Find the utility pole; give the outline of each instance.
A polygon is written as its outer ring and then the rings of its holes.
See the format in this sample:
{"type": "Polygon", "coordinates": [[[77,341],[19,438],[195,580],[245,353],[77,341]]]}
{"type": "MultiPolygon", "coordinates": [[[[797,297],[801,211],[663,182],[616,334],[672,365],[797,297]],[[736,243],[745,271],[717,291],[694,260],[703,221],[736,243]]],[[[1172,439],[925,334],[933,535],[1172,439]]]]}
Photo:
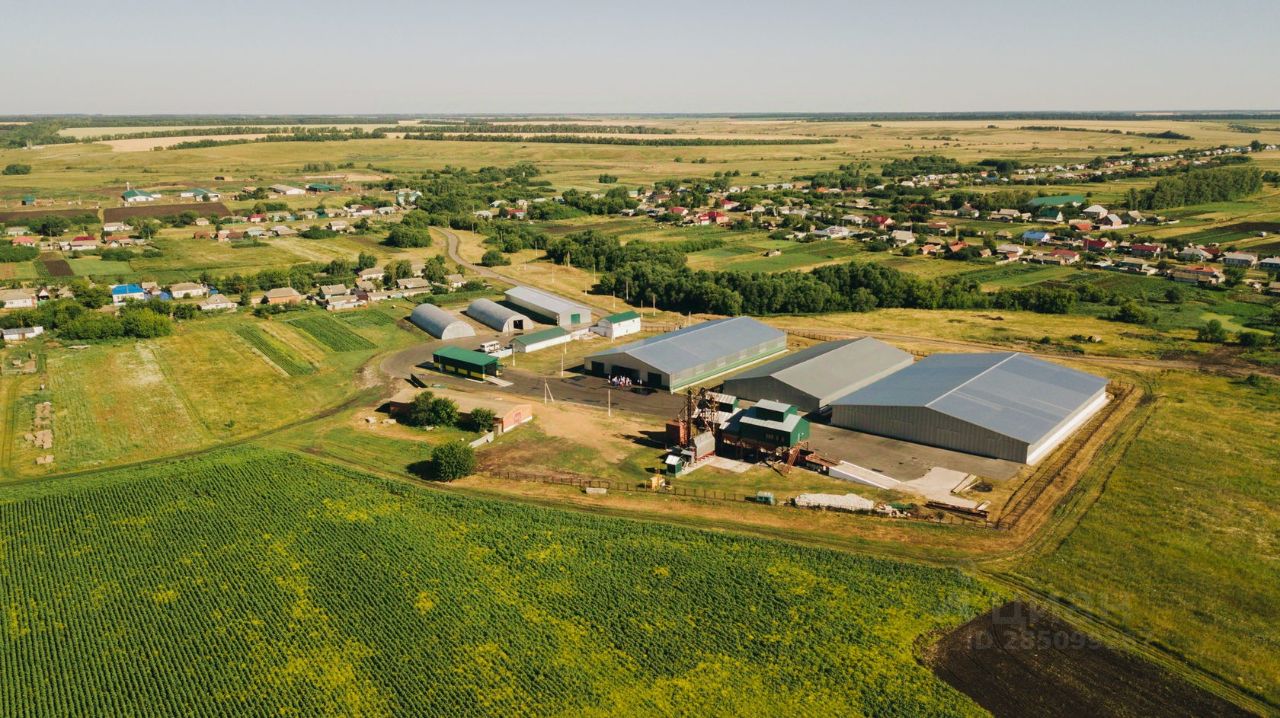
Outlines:
{"type": "Polygon", "coordinates": [[[611,399],[611,389],[607,389],[607,415],[612,418],[611,399]]]}

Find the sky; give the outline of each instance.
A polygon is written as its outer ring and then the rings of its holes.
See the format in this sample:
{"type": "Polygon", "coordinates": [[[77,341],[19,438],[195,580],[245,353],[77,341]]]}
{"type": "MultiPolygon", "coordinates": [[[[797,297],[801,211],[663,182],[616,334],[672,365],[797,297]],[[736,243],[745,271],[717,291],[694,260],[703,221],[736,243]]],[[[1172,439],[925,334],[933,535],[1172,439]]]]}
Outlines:
{"type": "Polygon", "coordinates": [[[0,115],[43,113],[145,114],[554,113],[899,112],[1280,109],[1279,1],[1273,0],[1119,0],[1060,3],[1037,0],[816,0],[643,2],[568,0],[449,2],[402,0],[210,0],[198,3],[157,0],[0,0],[0,115]]]}

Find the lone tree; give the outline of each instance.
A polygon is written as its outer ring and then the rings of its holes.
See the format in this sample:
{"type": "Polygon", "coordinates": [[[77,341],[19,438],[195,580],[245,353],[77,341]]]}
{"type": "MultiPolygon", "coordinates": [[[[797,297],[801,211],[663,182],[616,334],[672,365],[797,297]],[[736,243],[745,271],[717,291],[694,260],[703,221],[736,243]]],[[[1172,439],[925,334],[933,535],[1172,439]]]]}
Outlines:
{"type": "Polygon", "coordinates": [[[1202,342],[1219,343],[1225,342],[1227,338],[1227,333],[1222,323],[1216,319],[1211,319],[1203,325],[1197,330],[1197,340],[1202,342]]]}
{"type": "Polygon", "coordinates": [[[450,482],[464,477],[474,472],[476,467],[476,463],[474,450],[468,445],[460,441],[447,443],[435,448],[430,459],[426,465],[428,475],[424,477],[435,481],[450,482]]]}

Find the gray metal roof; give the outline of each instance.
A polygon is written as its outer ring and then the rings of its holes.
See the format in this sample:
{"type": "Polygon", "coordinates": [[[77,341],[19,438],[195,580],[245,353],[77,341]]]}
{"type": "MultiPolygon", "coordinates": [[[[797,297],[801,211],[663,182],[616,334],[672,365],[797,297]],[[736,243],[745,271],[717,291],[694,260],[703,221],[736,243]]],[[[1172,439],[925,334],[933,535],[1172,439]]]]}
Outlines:
{"type": "Polygon", "coordinates": [[[1019,353],[984,353],[980,354],[935,354],[835,401],[833,405],[906,406],[925,407],[1001,434],[1032,443],[1042,438],[1106,387],[1109,380],[1019,353]]]}
{"type": "Polygon", "coordinates": [[[765,343],[785,338],[785,333],[749,317],[737,317],[709,321],[650,338],[608,349],[587,357],[588,362],[592,359],[625,354],[668,374],[674,374],[715,362],[722,357],[753,348],[765,343]]]}
{"type": "Polygon", "coordinates": [[[475,332],[469,324],[447,311],[435,305],[424,303],[417,306],[411,313],[409,318],[411,322],[434,337],[444,339],[475,336],[475,332]]]}
{"type": "Polygon", "coordinates": [[[592,311],[588,307],[551,293],[525,286],[516,286],[506,291],[506,297],[511,300],[527,303],[554,314],[571,314],[576,313],[589,315],[592,311]]]}
{"type": "Polygon", "coordinates": [[[909,364],[914,359],[911,354],[873,338],[864,337],[859,339],[841,340],[818,344],[736,374],[725,383],[729,386],[737,380],[771,377],[802,392],[821,399],[852,391],[909,364]]]}
{"type": "Polygon", "coordinates": [[[529,317],[489,299],[481,298],[471,302],[465,313],[472,318],[494,329],[503,330],[510,319],[522,319],[531,324],[529,317]]]}

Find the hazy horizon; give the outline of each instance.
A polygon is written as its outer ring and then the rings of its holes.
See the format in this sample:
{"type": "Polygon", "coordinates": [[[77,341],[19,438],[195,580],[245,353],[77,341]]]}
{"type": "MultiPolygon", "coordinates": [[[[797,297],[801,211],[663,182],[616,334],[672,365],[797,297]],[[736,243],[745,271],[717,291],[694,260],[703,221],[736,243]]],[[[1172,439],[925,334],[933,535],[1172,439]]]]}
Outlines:
{"type": "Polygon", "coordinates": [[[973,7],[923,0],[885,4],[794,1],[782,12],[764,2],[652,3],[640,9],[555,0],[531,11],[523,4],[500,0],[480,8],[426,3],[407,5],[375,0],[357,6],[328,1],[265,4],[234,0],[203,7],[65,0],[54,8],[2,0],[15,33],[6,48],[0,114],[307,114],[321,115],[419,114],[700,114],[982,112],[1247,112],[1280,109],[1280,87],[1270,80],[1271,30],[1280,25],[1280,5],[1254,0],[1225,0],[1210,6],[1180,0],[1152,8],[1148,3],[1081,0],[1068,15],[1055,8],[994,0],[973,7]]]}

